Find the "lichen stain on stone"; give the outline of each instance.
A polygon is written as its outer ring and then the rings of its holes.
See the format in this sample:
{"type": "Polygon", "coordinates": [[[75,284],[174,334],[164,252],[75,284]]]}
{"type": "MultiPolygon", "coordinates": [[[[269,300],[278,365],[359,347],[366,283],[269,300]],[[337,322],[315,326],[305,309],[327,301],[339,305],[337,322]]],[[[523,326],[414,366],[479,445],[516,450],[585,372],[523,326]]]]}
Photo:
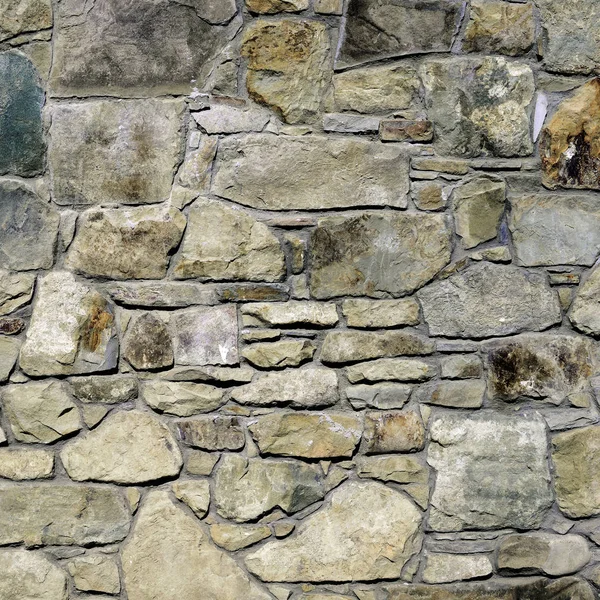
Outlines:
{"type": "Polygon", "coordinates": [[[88,317],[82,327],[81,332],[81,342],[84,349],[91,352],[95,352],[101,344],[103,333],[107,329],[112,325],[114,318],[112,314],[106,310],[106,305],[104,302],[102,305],[94,304],[88,314],[88,317]]]}

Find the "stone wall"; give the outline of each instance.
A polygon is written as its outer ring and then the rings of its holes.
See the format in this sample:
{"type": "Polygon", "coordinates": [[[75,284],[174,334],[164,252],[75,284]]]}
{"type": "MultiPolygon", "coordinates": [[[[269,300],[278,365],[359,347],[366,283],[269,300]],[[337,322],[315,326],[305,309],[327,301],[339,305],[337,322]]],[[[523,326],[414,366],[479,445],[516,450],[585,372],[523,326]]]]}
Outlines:
{"type": "Polygon", "coordinates": [[[600,86],[600,2],[593,0],[0,0],[0,600],[593,600],[600,585],[600,353],[600,267],[600,86]]]}

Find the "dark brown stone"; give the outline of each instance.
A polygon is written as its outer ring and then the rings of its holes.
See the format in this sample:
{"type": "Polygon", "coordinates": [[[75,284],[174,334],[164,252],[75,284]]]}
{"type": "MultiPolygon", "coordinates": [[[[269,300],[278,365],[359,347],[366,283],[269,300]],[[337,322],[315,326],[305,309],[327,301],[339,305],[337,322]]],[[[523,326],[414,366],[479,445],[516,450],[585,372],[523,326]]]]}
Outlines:
{"type": "Polygon", "coordinates": [[[172,366],[174,358],[172,341],[164,322],[150,313],[146,313],[136,319],[128,329],[124,343],[123,356],[135,369],[142,370],[158,369],[172,366]]]}
{"type": "Polygon", "coordinates": [[[238,417],[222,416],[207,416],[178,422],[177,428],[181,441],[186,445],[210,451],[221,450],[241,450],[245,444],[244,432],[238,417]]]}
{"type": "Polygon", "coordinates": [[[396,119],[381,121],[379,133],[382,141],[397,141],[420,142],[427,142],[433,140],[433,124],[427,120],[417,120],[396,119]]]}

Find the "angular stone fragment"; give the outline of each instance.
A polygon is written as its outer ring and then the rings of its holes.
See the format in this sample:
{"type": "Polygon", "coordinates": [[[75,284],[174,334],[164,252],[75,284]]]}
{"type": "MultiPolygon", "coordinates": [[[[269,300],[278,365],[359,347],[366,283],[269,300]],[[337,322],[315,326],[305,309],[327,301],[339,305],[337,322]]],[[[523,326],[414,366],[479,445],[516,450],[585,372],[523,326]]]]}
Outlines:
{"type": "Polygon", "coordinates": [[[271,529],[266,525],[237,525],[226,523],[217,523],[210,526],[210,532],[212,540],[219,546],[231,552],[253,545],[262,540],[271,536],[271,529]]]}
{"type": "Polygon", "coordinates": [[[235,306],[220,306],[216,307],[199,307],[177,312],[171,319],[171,324],[175,331],[174,345],[175,349],[175,361],[177,365],[232,365],[238,363],[237,335],[238,337],[237,314],[235,306]]]}
{"type": "Polygon", "coordinates": [[[348,386],[345,391],[347,399],[355,410],[359,410],[366,407],[375,408],[383,410],[402,408],[407,401],[412,391],[412,387],[408,385],[393,383],[382,383],[373,385],[362,385],[348,386]]]}
{"type": "Polygon", "coordinates": [[[338,377],[334,370],[316,367],[288,370],[277,373],[271,373],[264,375],[252,383],[234,389],[231,393],[231,399],[240,404],[247,405],[287,405],[293,408],[311,408],[329,406],[333,405],[339,400],[338,377]]]}
{"type": "Polygon", "coordinates": [[[174,504],[165,491],[154,491],[146,497],[141,507],[135,529],[125,545],[122,560],[125,586],[129,600],[237,600],[269,600],[270,596],[251,580],[235,561],[223,551],[212,545],[209,535],[200,521],[186,513],[174,504]]]}
{"type": "Polygon", "coordinates": [[[422,69],[422,77],[426,92],[426,105],[429,119],[434,122],[436,133],[436,148],[441,155],[457,154],[468,157],[479,156],[482,152],[499,157],[528,156],[533,150],[530,129],[529,109],[535,90],[533,74],[529,66],[497,57],[472,58],[464,57],[448,59],[433,59],[426,61],[422,69]]]}
{"type": "Polygon", "coordinates": [[[498,568],[517,571],[523,570],[553,576],[559,576],[577,572],[585,566],[592,557],[587,542],[583,537],[575,535],[558,535],[543,532],[508,536],[502,540],[498,553],[498,568]]]}
{"type": "Polygon", "coordinates": [[[84,213],[80,219],[77,233],[66,258],[65,265],[70,269],[89,276],[107,277],[114,279],[160,279],[165,276],[169,263],[169,256],[179,244],[186,226],[186,218],[178,209],[158,207],[142,207],[115,210],[93,209],[84,213]]]}
{"type": "Polygon", "coordinates": [[[323,362],[332,363],[338,363],[353,362],[383,357],[426,355],[434,352],[434,343],[417,333],[405,331],[390,331],[381,333],[357,331],[335,331],[327,334],[323,343],[320,357],[323,362]]]}
{"type": "Polygon", "coordinates": [[[349,327],[370,328],[385,328],[419,324],[419,304],[413,298],[393,300],[373,300],[355,299],[343,300],[342,311],[349,327]]]}
{"type": "Polygon", "coordinates": [[[518,264],[526,266],[551,265],[593,265],[600,253],[600,210],[594,198],[583,196],[551,195],[536,194],[527,196],[518,196],[511,199],[511,212],[509,223],[514,246],[515,258],[518,264]],[[577,235],[573,235],[573,231],[577,231],[577,235]]]}
{"type": "Polygon", "coordinates": [[[541,330],[561,321],[561,311],[556,294],[548,285],[545,275],[524,270],[514,266],[478,263],[441,281],[436,282],[418,292],[425,320],[429,327],[430,335],[466,338],[478,338],[507,335],[525,330],[541,330]]]}
{"type": "Polygon", "coordinates": [[[470,17],[465,34],[462,47],[465,52],[478,52],[516,56],[527,53],[532,47],[535,41],[536,32],[533,5],[529,3],[521,4],[499,1],[472,0],[470,10],[470,17]]]}
{"type": "Polygon", "coordinates": [[[97,481],[121,483],[145,483],[168,477],[177,476],[183,463],[182,457],[176,442],[166,426],[149,413],[133,410],[112,413],[99,427],[65,446],[61,453],[61,460],[69,476],[76,481],[97,481]]]}
{"type": "Polygon", "coordinates": [[[482,362],[477,356],[459,355],[445,357],[441,361],[441,377],[451,379],[459,379],[480,378],[483,373],[482,362]]]}
{"type": "Polygon", "coordinates": [[[360,456],[356,458],[357,473],[360,478],[371,478],[403,484],[412,483],[427,483],[429,476],[428,469],[415,459],[407,456],[360,456]]]}
{"type": "MultiPolygon", "coordinates": [[[[39,197],[27,186],[14,180],[3,180],[0,184],[0,268],[4,269],[21,270],[50,269],[54,263],[54,255],[60,219],[59,213],[39,197]]],[[[22,279],[18,287],[21,294],[26,294],[26,280],[22,279]]]]}
{"type": "Polygon", "coordinates": [[[307,210],[361,206],[381,206],[406,207],[406,197],[408,190],[408,160],[405,150],[399,147],[348,138],[334,139],[318,136],[308,138],[287,136],[276,137],[270,134],[250,134],[243,137],[233,136],[220,142],[217,158],[218,170],[213,180],[212,189],[214,194],[250,207],[271,210],[307,210]],[[269,178],[265,179],[263,165],[269,163],[269,178]],[[332,172],[339,173],[339,177],[333,178],[326,175],[332,172]]]}
{"type": "Polygon", "coordinates": [[[362,435],[362,424],[360,419],[352,414],[338,413],[318,413],[297,412],[293,413],[275,413],[257,417],[256,422],[250,425],[249,429],[262,454],[272,454],[286,456],[322,459],[351,456],[362,435]]]}
{"type": "Polygon", "coordinates": [[[150,313],[144,313],[133,321],[128,327],[123,344],[123,356],[136,370],[148,370],[159,369],[172,366],[174,358],[172,340],[166,325],[162,319],[150,313]]]}
{"type": "Polygon", "coordinates": [[[221,1],[189,0],[181,2],[138,0],[124,4],[118,0],[108,0],[83,12],[77,3],[61,3],[56,14],[54,53],[51,87],[56,96],[95,96],[142,97],[164,95],[188,95],[196,87],[202,87],[217,57],[221,54],[226,44],[239,28],[239,24],[234,20],[229,27],[211,27],[211,23],[222,23],[232,18],[236,11],[234,3],[230,0],[221,1]]]}
{"type": "MultiPolygon", "coordinates": [[[[253,21],[245,31],[241,52],[248,60],[248,70],[246,82],[249,95],[252,99],[273,109],[288,123],[299,123],[311,118],[319,109],[323,93],[329,81],[329,39],[325,24],[316,21],[287,19],[278,21],[264,20],[253,21]]],[[[266,0],[253,0],[261,2],[266,0]]]]}
{"type": "Polygon", "coordinates": [[[312,266],[310,285],[312,296],[321,299],[347,295],[363,295],[376,297],[383,291],[395,296],[409,293],[423,286],[450,262],[451,246],[451,235],[448,223],[442,215],[363,212],[360,216],[333,216],[320,219],[311,239],[310,261],[312,266]]]}
{"type": "Polygon", "coordinates": [[[106,291],[116,303],[126,306],[153,308],[167,308],[186,307],[194,305],[213,305],[219,303],[219,296],[215,286],[192,283],[180,283],[164,281],[160,282],[110,283],[106,286],[106,291]]]}
{"type": "Polygon", "coordinates": [[[291,301],[283,303],[265,303],[247,304],[240,308],[244,326],[258,326],[271,325],[281,327],[293,325],[324,327],[336,326],[338,319],[336,305],[332,303],[291,301]]]}
{"type": "Polygon", "coordinates": [[[256,366],[263,368],[280,368],[297,366],[310,360],[316,351],[316,347],[313,342],[305,340],[283,340],[278,342],[266,343],[258,343],[245,347],[242,352],[242,356],[251,363],[256,366]]]}
{"type": "Polygon", "coordinates": [[[462,239],[463,246],[468,249],[476,246],[483,242],[496,238],[505,206],[506,186],[501,178],[484,175],[479,175],[464,182],[453,191],[453,208],[457,233],[462,239]]]}
{"type": "Polygon", "coordinates": [[[453,38],[461,19],[461,2],[454,0],[428,0],[422,5],[410,1],[378,0],[351,0],[346,11],[346,19],[341,46],[337,58],[336,67],[348,66],[390,57],[431,52],[445,52],[450,50],[453,38]]]}
{"type": "Polygon", "coordinates": [[[460,531],[464,529],[493,529],[505,527],[527,529],[538,528],[553,501],[547,457],[546,423],[537,414],[506,416],[490,412],[471,415],[447,414],[434,419],[430,427],[431,440],[428,451],[428,462],[437,472],[436,482],[431,501],[429,528],[438,531],[460,531]]]}
{"type": "Polygon", "coordinates": [[[569,314],[569,320],[575,328],[585,333],[595,335],[600,334],[600,314],[598,310],[598,305],[600,302],[600,269],[596,267],[591,272],[588,278],[579,288],[572,304],[569,314]]]}
{"type": "Polygon", "coordinates": [[[31,300],[33,293],[33,287],[36,279],[35,274],[23,273],[12,273],[0,268],[0,315],[7,315],[26,304],[31,300]]]}
{"type": "Polygon", "coordinates": [[[226,206],[220,202],[204,199],[197,199],[190,210],[188,225],[181,252],[175,262],[175,276],[180,279],[201,277],[216,280],[281,281],[285,273],[285,260],[279,241],[264,224],[258,222],[241,209],[226,206]]]}
{"type": "Polygon", "coordinates": [[[413,410],[405,413],[395,412],[382,413],[376,412],[367,413],[365,420],[364,438],[365,442],[365,452],[372,454],[377,454],[393,452],[406,452],[419,450],[423,448],[425,440],[425,431],[420,417],[413,410]]]}
{"type": "Polygon", "coordinates": [[[82,420],[90,430],[96,427],[106,416],[110,411],[110,407],[105,405],[94,405],[84,405],[81,410],[82,420]]]}
{"type": "Polygon", "coordinates": [[[596,372],[595,343],[584,336],[543,334],[524,334],[519,336],[499,341],[485,342],[482,347],[487,354],[488,380],[488,393],[491,397],[500,398],[506,401],[514,401],[523,397],[543,399],[558,405],[566,398],[590,391],[590,377],[596,372]]]}
{"type": "Polygon", "coordinates": [[[4,336],[0,336],[0,382],[4,382],[8,379],[16,364],[21,346],[20,340],[12,339],[4,336]]]}
{"type": "MultiPolygon", "coordinates": [[[[135,100],[118,102],[103,100],[94,100],[83,103],[62,103],[53,106],[49,157],[52,173],[54,200],[61,205],[79,205],[100,204],[108,201],[126,204],[144,204],[162,202],[169,197],[174,174],[182,150],[183,104],[180,100],[135,100]]],[[[146,4],[148,0],[138,0],[146,4]]]]}
{"type": "Polygon", "coordinates": [[[49,478],[53,474],[54,468],[54,454],[50,451],[35,449],[18,449],[13,448],[0,450],[0,477],[18,481],[49,478]]]}
{"type": "Polygon", "coordinates": [[[299,12],[307,9],[309,5],[309,0],[246,0],[246,6],[250,12],[262,14],[273,14],[283,12],[299,12]]]}
{"type": "Polygon", "coordinates": [[[25,384],[13,385],[4,388],[2,395],[2,403],[13,433],[17,440],[28,443],[39,443],[48,444],[81,430],[79,411],[68,393],[66,383],[51,380],[42,382],[30,382],[25,384]]]}
{"type": "Polygon", "coordinates": [[[398,578],[404,565],[420,548],[421,536],[419,529],[421,517],[414,505],[402,494],[376,482],[349,482],[332,493],[329,505],[306,519],[297,528],[295,535],[287,540],[270,542],[245,558],[247,569],[265,581],[320,582],[367,581],[398,578]]]}
{"type": "Polygon", "coordinates": [[[485,555],[460,555],[440,553],[432,553],[427,555],[427,561],[423,573],[423,581],[426,583],[448,583],[463,580],[475,579],[488,576],[493,573],[493,569],[490,559],[485,555]]]}
{"type": "Polygon", "coordinates": [[[222,517],[240,522],[253,520],[269,512],[275,508],[280,508],[288,514],[294,513],[322,499],[329,489],[327,481],[319,467],[294,460],[248,459],[240,455],[225,454],[217,467],[214,480],[214,494],[217,511],[222,517]]]}
{"type": "Polygon", "coordinates": [[[71,390],[74,396],[83,403],[92,403],[117,404],[127,402],[135,399],[138,394],[138,385],[137,380],[134,376],[120,375],[114,376],[97,376],[81,377],[70,379],[71,390]]]}
{"type": "Polygon", "coordinates": [[[0,317],[0,334],[9,335],[16,335],[20,333],[25,328],[26,324],[24,320],[18,317],[0,317]]]}
{"type": "Polygon", "coordinates": [[[434,405],[455,408],[478,408],[482,406],[486,387],[485,382],[478,380],[465,380],[463,381],[440,381],[420,387],[414,394],[414,398],[421,402],[434,405]]]}
{"type": "Polygon", "coordinates": [[[244,432],[238,417],[216,415],[200,417],[194,419],[179,421],[176,426],[181,440],[186,445],[210,451],[221,450],[241,450],[245,444],[244,432]]]}
{"type": "Polygon", "coordinates": [[[434,134],[433,125],[430,120],[418,119],[419,120],[398,118],[391,120],[385,120],[381,121],[379,129],[379,136],[382,141],[393,142],[428,142],[432,140],[434,134]]]}
{"type": "Polygon", "coordinates": [[[18,35],[24,33],[38,31],[52,27],[52,9],[51,0],[4,0],[0,12],[0,40],[4,40],[18,35]]]}
{"type": "Polygon", "coordinates": [[[120,579],[118,567],[115,559],[105,555],[99,554],[87,554],[83,556],[75,558],[68,563],[68,570],[70,574],[74,579],[74,585],[77,590],[97,592],[103,592],[109,594],[118,594],[120,590],[120,579]]]}
{"type": "Polygon", "coordinates": [[[411,359],[401,359],[385,358],[355,365],[346,368],[346,372],[349,382],[354,383],[365,381],[373,382],[380,381],[424,381],[435,376],[438,370],[432,365],[423,361],[411,359]]]}
{"type": "Polygon", "coordinates": [[[28,547],[44,545],[77,545],[84,546],[113,543],[124,539],[129,530],[131,516],[129,508],[122,493],[115,489],[75,485],[37,484],[24,487],[0,487],[0,545],[24,543],[28,547]]]}
{"type": "Polygon", "coordinates": [[[209,509],[210,501],[210,485],[208,480],[194,481],[195,480],[183,481],[179,480],[173,484],[173,491],[176,497],[190,507],[195,514],[200,518],[204,518],[209,509]]]}

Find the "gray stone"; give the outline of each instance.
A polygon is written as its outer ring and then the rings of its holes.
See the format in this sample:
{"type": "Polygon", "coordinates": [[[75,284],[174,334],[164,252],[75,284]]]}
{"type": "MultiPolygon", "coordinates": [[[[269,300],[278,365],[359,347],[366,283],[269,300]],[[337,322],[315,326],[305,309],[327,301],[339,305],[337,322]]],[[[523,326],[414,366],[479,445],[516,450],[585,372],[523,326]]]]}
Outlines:
{"type": "Polygon", "coordinates": [[[0,449],[0,477],[2,478],[20,481],[35,479],[43,479],[50,478],[54,471],[54,454],[50,451],[35,449],[30,449],[10,448],[10,449],[0,449]]]}
{"type": "Polygon", "coordinates": [[[136,370],[148,370],[159,369],[172,366],[174,359],[172,340],[166,325],[161,318],[151,313],[144,313],[135,319],[128,327],[123,343],[122,357],[136,370]]]}
{"type": "Polygon", "coordinates": [[[187,420],[179,421],[176,426],[180,439],[185,445],[210,451],[221,450],[241,450],[245,444],[244,430],[238,417],[217,415],[214,416],[205,416],[187,420]]]}
{"type": "Polygon", "coordinates": [[[242,356],[251,363],[256,366],[262,368],[281,368],[298,366],[310,360],[313,356],[316,350],[316,346],[313,342],[306,340],[283,340],[278,342],[266,343],[257,343],[245,347],[242,352],[242,356]]]}
{"type": "Polygon", "coordinates": [[[419,312],[419,306],[414,298],[393,300],[374,300],[354,299],[344,300],[342,306],[343,314],[349,327],[370,328],[380,328],[397,327],[407,325],[416,325],[420,323],[419,312]]]}
{"type": "Polygon", "coordinates": [[[181,453],[173,436],[165,425],[149,413],[134,410],[114,412],[103,421],[99,427],[65,446],[61,453],[61,460],[69,476],[76,481],[95,481],[125,483],[146,483],[166,477],[174,477],[178,475],[183,462],[181,453]]]}
{"type": "Polygon", "coordinates": [[[6,269],[19,270],[50,269],[54,263],[54,255],[60,219],[59,213],[49,204],[34,194],[31,189],[19,182],[10,180],[0,181],[0,268],[6,269]]]}
{"type": "Polygon", "coordinates": [[[186,218],[178,209],[158,207],[142,207],[114,210],[93,209],[85,212],[79,220],[78,230],[65,261],[65,267],[88,276],[106,277],[114,279],[162,279],[166,274],[169,263],[169,256],[179,244],[186,226],[186,218]]]}
{"type": "Polygon", "coordinates": [[[224,395],[222,389],[199,383],[152,380],[144,384],[142,394],[144,401],[152,408],[158,412],[184,417],[215,411],[224,403],[224,395]]]}
{"type": "Polygon", "coordinates": [[[7,315],[28,303],[31,299],[33,295],[33,289],[36,278],[35,274],[23,273],[12,273],[0,268],[0,315],[7,315]]]}
{"type": "Polygon", "coordinates": [[[42,278],[38,284],[32,318],[20,355],[20,366],[27,374],[36,376],[49,375],[79,374],[109,370],[117,365],[117,340],[112,310],[105,298],[96,291],[81,283],[75,281],[73,275],[67,272],[52,272],[42,278]]]}
{"type": "Polygon", "coordinates": [[[420,387],[413,396],[415,400],[428,404],[453,408],[480,408],[482,405],[486,387],[485,382],[480,380],[466,380],[462,381],[440,381],[420,387]]]}
{"type": "Polygon", "coordinates": [[[420,360],[407,359],[382,358],[384,359],[374,360],[364,363],[357,364],[346,368],[346,374],[350,383],[355,383],[363,381],[373,382],[382,381],[423,381],[433,378],[437,373],[437,368],[430,364],[420,360]]]}
{"type": "MultiPolygon", "coordinates": [[[[0,53],[0,79],[3,83],[0,95],[0,103],[3,109],[0,115],[0,173],[26,177],[38,175],[44,170],[46,146],[42,118],[42,107],[44,103],[44,94],[39,76],[32,62],[22,54],[13,51],[0,53]]],[[[0,14],[0,38],[2,33],[2,18],[0,14]]],[[[0,9],[5,9],[5,1],[0,9]]]]}
{"type": "Polygon", "coordinates": [[[185,0],[180,4],[193,7],[199,17],[203,20],[214,25],[225,23],[229,21],[236,15],[237,11],[235,0],[185,0]]]}
{"type": "Polygon", "coordinates": [[[217,545],[231,552],[253,545],[262,540],[271,536],[271,529],[266,525],[236,525],[228,523],[214,523],[210,528],[211,538],[217,545]]]}
{"type": "Polygon", "coordinates": [[[181,283],[162,281],[160,282],[110,283],[105,288],[110,297],[117,303],[129,307],[162,308],[173,308],[186,307],[194,305],[213,305],[219,303],[219,295],[215,286],[192,283],[181,283]]]}
{"type": "Polygon", "coordinates": [[[425,431],[421,419],[415,411],[405,412],[371,412],[366,414],[364,432],[365,452],[369,454],[378,454],[394,452],[409,452],[423,449],[425,441],[425,431]]]}
{"type": "Polygon", "coordinates": [[[270,134],[250,134],[243,137],[233,136],[220,142],[217,157],[218,170],[213,180],[212,193],[250,207],[271,210],[306,210],[366,206],[379,206],[406,207],[408,188],[408,159],[405,150],[400,147],[353,139],[334,139],[318,136],[308,138],[288,136],[277,137],[270,134]],[[269,164],[269,177],[265,179],[264,164],[269,164]],[[327,175],[333,172],[338,173],[336,179],[327,175]]]}
{"type": "Polygon", "coordinates": [[[380,121],[379,117],[362,116],[344,113],[330,113],[323,116],[323,130],[327,132],[350,133],[362,133],[375,132],[379,131],[380,121]]]}
{"type": "Polygon", "coordinates": [[[0,487],[0,545],[17,544],[24,543],[28,548],[43,545],[75,545],[86,546],[100,544],[109,544],[120,541],[128,534],[131,516],[129,508],[122,493],[116,489],[75,485],[45,484],[32,484],[25,487],[0,487]]]}
{"type": "Polygon", "coordinates": [[[593,265],[600,252],[600,210],[593,198],[582,196],[552,195],[542,195],[539,194],[512,198],[509,224],[512,234],[516,263],[526,266],[551,265],[593,265]],[[577,231],[577,235],[573,235],[573,231],[577,231]]]}
{"type": "Polygon", "coordinates": [[[436,134],[436,148],[441,155],[456,154],[474,158],[484,152],[497,157],[529,156],[533,150],[530,129],[529,108],[533,98],[535,89],[533,74],[529,66],[497,57],[472,58],[461,57],[449,59],[434,59],[426,61],[422,69],[422,77],[426,92],[426,103],[429,119],[434,122],[436,134]]]}
{"type": "Polygon", "coordinates": [[[262,132],[272,116],[268,111],[251,106],[247,106],[239,107],[226,104],[212,104],[209,110],[193,113],[194,119],[202,131],[212,135],[217,134],[227,134],[243,132],[262,132]]]}
{"type": "Polygon", "coordinates": [[[244,326],[258,326],[271,325],[281,327],[293,325],[321,327],[327,327],[336,326],[338,319],[336,305],[332,303],[290,301],[283,303],[269,302],[262,303],[246,304],[241,308],[241,312],[244,326]]]}
{"type": "Polygon", "coordinates": [[[68,569],[69,573],[73,578],[75,588],[82,591],[103,592],[109,594],[118,594],[121,588],[119,570],[115,559],[99,553],[97,554],[87,554],[81,557],[76,557],[68,563],[68,569]]]}
{"type": "Polygon", "coordinates": [[[408,385],[393,383],[381,383],[373,385],[362,385],[348,386],[345,391],[347,399],[355,410],[359,410],[366,407],[386,410],[402,408],[409,398],[412,391],[412,387],[408,385]]]}
{"type": "MultiPolygon", "coordinates": [[[[321,299],[346,295],[364,295],[376,297],[384,291],[395,296],[409,293],[423,286],[450,262],[451,246],[451,235],[447,220],[442,215],[428,214],[410,214],[365,212],[357,216],[333,216],[320,219],[311,239],[310,261],[312,266],[310,284],[312,296],[321,299]]],[[[394,167],[390,172],[396,174],[394,167]]]]}
{"type": "Polygon", "coordinates": [[[70,379],[71,390],[74,396],[83,403],[92,403],[117,404],[127,402],[135,399],[138,394],[138,383],[135,377],[124,375],[117,375],[115,376],[95,376],[81,377],[70,379]]]}
{"type": "Polygon", "coordinates": [[[459,355],[445,357],[441,361],[441,375],[443,378],[454,379],[480,378],[483,373],[482,362],[477,356],[459,355]]]}
{"type": "Polygon", "coordinates": [[[492,575],[493,571],[493,566],[488,556],[484,555],[460,555],[440,553],[432,553],[427,555],[427,561],[423,573],[423,581],[426,583],[448,583],[457,581],[482,578],[492,575]]]}
{"type": "Polygon", "coordinates": [[[46,29],[52,27],[52,7],[51,0],[4,0],[0,12],[0,40],[5,40],[23,33],[36,31],[46,29]]]}
{"type": "Polygon", "coordinates": [[[178,181],[181,187],[174,187],[171,193],[171,204],[178,208],[182,208],[191,202],[200,194],[205,194],[209,192],[211,176],[212,176],[214,159],[216,154],[218,140],[216,136],[203,136],[200,140],[198,148],[188,151],[179,172],[178,181]]]}
{"type": "Polygon", "coordinates": [[[506,527],[529,529],[538,528],[553,501],[547,457],[546,424],[537,414],[506,416],[489,412],[472,415],[447,414],[434,419],[430,427],[431,440],[428,451],[428,463],[438,472],[431,502],[429,527],[436,531],[460,531],[466,529],[492,529],[506,527]]]}
{"type": "Polygon", "coordinates": [[[267,581],[297,582],[306,581],[320,582],[371,581],[381,579],[395,579],[399,577],[405,564],[420,549],[421,537],[419,530],[421,515],[412,503],[402,494],[379,483],[354,481],[347,483],[333,492],[328,506],[310,516],[299,525],[293,537],[268,543],[246,557],[245,563],[250,572],[267,581]],[[386,518],[379,518],[384,513],[386,518]]]}
{"type": "Polygon", "coordinates": [[[175,262],[175,276],[180,279],[201,277],[216,280],[279,281],[285,276],[285,259],[280,243],[266,225],[257,221],[244,211],[207,199],[198,199],[190,209],[188,225],[181,252],[175,262]]]}
{"type": "MultiPolygon", "coordinates": [[[[118,102],[103,100],[92,100],[85,103],[63,103],[53,106],[49,161],[51,166],[54,200],[61,205],[78,205],[101,204],[108,200],[124,204],[144,204],[162,202],[169,197],[174,174],[182,152],[183,102],[179,100],[135,100],[118,102]]],[[[149,0],[139,0],[147,5],[149,0]]]]}
{"type": "Polygon", "coordinates": [[[478,338],[507,335],[526,330],[541,330],[561,321],[561,309],[555,292],[548,285],[546,275],[531,272],[512,266],[487,263],[478,263],[441,281],[436,282],[418,292],[425,320],[429,327],[430,334],[463,338],[478,338]]]}
{"type": "Polygon", "coordinates": [[[13,385],[4,388],[2,395],[2,403],[14,436],[19,441],[29,443],[41,443],[48,444],[61,439],[80,430],[81,426],[79,412],[68,393],[66,383],[51,380],[40,382],[30,382],[25,384],[13,385]]]}
{"type": "Polygon", "coordinates": [[[348,66],[390,57],[431,52],[446,52],[450,50],[454,36],[460,23],[462,2],[455,0],[427,0],[424,5],[404,0],[399,2],[394,0],[350,0],[345,14],[346,18],[342,41],[336,63],[337,67],[348,66]]]}
{"type": "Polygon", "coordinates": [[[7,380],[13,370],[18,358],[21,345],[21,341],[16,339],[12,339],[5,336],[0,336],[0,382],[3,382],[7,380]]]}
{"type": "Polygon", "coordinates": [[[600,302],[600,269],[596,266],[579,288],[570,309],[569,315],[569,319],[572,325],[577,329],[585,333],[595,335],[600,334],[600,315],[598,311],[598,305],[600,302]]]}

